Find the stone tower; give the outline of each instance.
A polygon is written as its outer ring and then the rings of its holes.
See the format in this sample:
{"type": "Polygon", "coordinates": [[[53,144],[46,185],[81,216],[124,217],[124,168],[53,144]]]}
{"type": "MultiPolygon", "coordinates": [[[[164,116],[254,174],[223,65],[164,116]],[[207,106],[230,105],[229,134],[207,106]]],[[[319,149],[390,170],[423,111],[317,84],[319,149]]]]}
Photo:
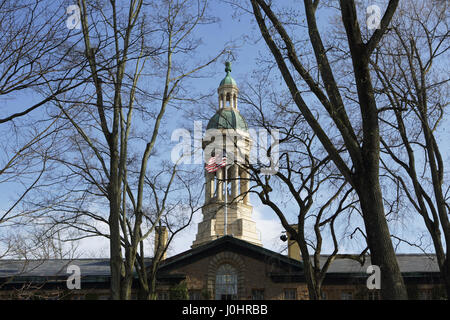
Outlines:
{"type": "Polygon", "coordinates": [[[203,221],[199,223],[196,238],[191,248],[193,248],[214,240],[225,235],[229,235],[254,244],[262,246],[259,232],[256,228],[256,224],[252,218],[252,207],[249,201],[249,175],[245,167],[246,160],[248,160],[252,143],[248,130],[247,124],[237,108],[237,96],[239,91],[235,81],[231,76],[231,62],[226,62],[225,66],[226,76],[220,83],[218,90],[218,110],[208,123],[207,130],[203,142],[203,147],[207,160],[210,156],[207,151],[211,141],[217,141],[211,138],[207,139],[208,133],[222,135],[223,148],[226,152],[228,161],[226,179],[224,167],[215,172],[210,173],[205,170],[205,204],[203,208],[203,221]],[[227,214],[225,218],[225,197],[227,201],[227,214]],[[226,197],[224,192],[228,192],[226,197]],[[227,223],[225,229],[225,219],[227,223]]]}

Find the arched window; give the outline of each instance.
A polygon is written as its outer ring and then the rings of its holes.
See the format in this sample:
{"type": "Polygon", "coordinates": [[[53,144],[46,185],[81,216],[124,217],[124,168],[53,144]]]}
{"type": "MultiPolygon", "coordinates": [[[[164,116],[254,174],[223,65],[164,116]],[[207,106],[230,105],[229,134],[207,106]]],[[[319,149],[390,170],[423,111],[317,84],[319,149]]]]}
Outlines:
{"type": "Polygon", "coordinates": [[[223,264],[218,268],[216,273],[215,292],[215,300],[230,300],[237,299],[237,272],[235,268],[229,264],[223,264]]]}

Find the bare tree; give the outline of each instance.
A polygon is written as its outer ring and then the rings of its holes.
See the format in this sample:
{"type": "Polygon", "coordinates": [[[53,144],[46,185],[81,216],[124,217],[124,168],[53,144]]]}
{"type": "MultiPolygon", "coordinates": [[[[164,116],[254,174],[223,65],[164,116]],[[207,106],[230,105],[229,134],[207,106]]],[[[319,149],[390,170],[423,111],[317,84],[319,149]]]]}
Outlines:
{"type": "Polygon", "coordinates": [[[191,56],[199,48],[200,42],[192,33],[198,25],[213,22],[207,13],[207,1],[186,2],[182,1],[163,1],[149,5],[141,1],[132,1],[126,6],[114,2],[93,4],[80,0],[83,49],[76,47],[74,53],[87,57],[89,70],[85,72],[92,80],[89,84],[55,99],[54,103],[62,113],[61,122],[66,124],[66,131],[59,136],[66,141],[48,158],[60,164],[60,174],[54,176],[51,184],[62,188],[43,199],[41,207],[55,228],[75,228],[81,233],[76,237],[65,238],[66,241],[95,236],[106,236],[110,243],[111,275],[111,299],[129,299],[140,245],[153,231],[167,210],[164,206],[159,210],[146,212],[146,207],[154,191],[147,182],[160,175],[165,183],[159,190],[157,203],[172,192],[173,183],[177,178],[178,168],[176,164],[164,166],[161,154],[165,149],[157,144],[165,140],[160,131],[167,110],[184,100],[192,97],[183,92],[183,82],[191,77],[198,76],[200,71],[218,59],[223,51],[204,61],[191,60],[191,56]],[[100,229],[96,222],[107,226],[108,231],[100,229]],[[148,224],[152,212],[159,214],[148,224]],[[109,212],[105,217],[104,210],[109,212]]]}
{"type": "Polygon", "coordinates": [[[445,108],[448,104],[448,71],[445,64],[448,60],[449,40],[448,19],[446,15],[448,3],[435,4],[428,2],[419,3],[412,1],[406,1],[400,6],[401,14],[393,22],[390,31],[376,50],[371,63],[379,81],[376,89],[386,106],[380,109],[380,118],[385,128],[381,140],[383,147],[382,151],[390,157],[382,162],[385,169],[406,196],[415,211],[422,217],[433,242],[438,263],[448,296],[450,296],[450,267],[449,256],[450,225],[448,215],[450,211],[448,194],[450,186],[445,180],[445,162],[440,151],[439,130],[445,117],[445,108]],[[445,238],[445,245],[441,242],[445,238]]]}
{"type": "MultiPolygon", "coordinates": [[[[253,124],[270,132],[277,130],[279,134],[279,141],[274,141],[266,149],[260,145],[256,146],[259,154],[265,153],[268,159],[272,158],[274,162],[254,164],[247,163],[243,166],[249,173],[250,180],[254,183],[249,193],[256,193],[262,203],[272,209],[279,219],[283,227],[289,234],[289,238],[299,244],[310,300],[322,299],[322,284],[329,268],[335,259],[348,258],[364,263],[365,248],[360,255],[343,254],[339,253],[339,245],[344,234],[339,234],[336,230],[341,225],[347,224],[345,220],[358,205],[358,201],[353,198],[353,189],[342,177],[331,162],[314,134],[305,122],[301,113],[296,109],[290,96],[274,91],[266,86],[266,81],[258,79],[255,86],[248,85],[247,93],[241,92],[241,103],[248,105],[253,111],[248,118],[253,124]],[[333,248],[324,263],[320,258],[323,249],[324,241],[331,240],[333,248]],[[277,169],[273,176],[263,174],[266,165],[273,166],[275,161],[277,169]],[[276,143],[278,158],[274,153],[276,143]],[[345,223],[335,223],[340,220],[345,223]]],[[[345,228],[356,228],[350,224],[345,228]]]]}
{"type": "Polygon", "coordinates": [[[370,73],[369,60],[387,29],[398,5],[398,0],[390,0],[380,22],[380,28],[375,30],[368,40],[364,42],[358,18],[355,1],[349,0],[339,0],[339,13],[345,29],[348,61],[353,67],[351,78],[344,78],[340,84],[333,71],[333,62],[329,60],[329,53],[323,41],[317,22],[317,12],[320,1],[304,0],[304,12],[309,39],[308,43],[303,41],[301,49],[291,38],[283,22],[274,11],[274,6],[262,0],[251,0],[253,14],[263,37],[299,110],[322,144],[331,159],[342,175],[354,189],[358,195],[365,225],[368,245],[373,263],[380,266],[381,270],[382,295],[384,299],[406,299],[407,295],[392,243],[385,215],[379,177],[380,151],[380,142],[378,110],[370,73]],[[335,132],[328,130],[315,117],[313,111],[316,103],[322,105],[332,123],[327,123],[335,132]],[[359,120],[354,113],[350,118],[346,105],[348,101],[343,94],[343,90],[356,92],[353,102],[357,106],[360,113],[359,120]],[[312,48],[317,76],[305,64],[302,54],[305,44],[312,48]],[[314,98],[313,102],[305,100],[299,88],[300,84],[298,79],[302,79],[314,98]],[[346,150],[345,156],[341,155],[332,138],[337,134],[341,137],[346,150]],[[354,129],[361,124],[361,133],[354,129]],[[269,20],[271,27],[266,24],[269,20]]]}
{"type": "Polygon", "coordinates": [[[79,81],[80,73],[86,60],[72,61],[70,52],[76,40],[74,40],[75,34],[66,27],[65,20],[66,9],[63,3],[58,6],[50,6],[47,0],[21,1],[1,0],[0,5],[0,42],[1,46],[0,57],[0,98],[11,99],[11,95],[24,94],[30,89],[43,93],[40,88],[50,85],[55,89],[53,94],[42,94],[41,100],[19,112],[13,111],[11,106],[7,116],[3,115],[0,119],[0,124],[28,114],[52,100],[58,95],[81,85],[79,81]]]}
{"type": "Polygon", "coordinates": [[[157,226],[154,231],[154,236],[157,240],[154,247],[152,260],[149,266],[145,264],[144,237],[139,244],[139,253],[136,260],[136,269],[140,285],[140,290],[139,294],[141,299],[154,300],[157,298],[156,286],[157,282],[157,275],[160,264],[164,260],[172,242],[178,234],[184,230],[191,224],[194,214],[199,211],[202,207],[200,203],[202,199],[202,186],[198,184],[201,179],[195,171],[188,171],[179,169],[177,172],[177,185],[174,189],[179,191],[171,191],[172,195],[168,193],[170,189],[161,190],[161,186],[155,179],[151,179],[146,178],[146,183],[152,191],[153,195],[153,205],[151,210],[153,214],[145,216],[148,226],[157,226]]]}
{"type": "Polygon", "coordinates": [[[16,209],[40,181],[48,167],[47,158],[37,156],[31,151],[38,146],[42,148],[45,141],[53,136],[58,129],[56,121],[59,116],[49,117],[43,111],[39,116],[31,112],[46,107],[59,95],[82,85],[86,81],[80,77],[86,60],[72,60],[69,53],[74,43],[74,34],[65,26],[65,4],[49,7],[47,1],[40,0],[30,1],[19,1],[1,0],[0,8],[0,99],[6,101],[1,111],[0,121],[3,138],[1,142],[2,152],[0,163],[0,184],[10,183],[21,190],[16,197],[0,214],[0,223],[4,229],[6,224],[22,216],[24,212],[16,209]],[[31,102],[26,98],[30,95],[34,96],[31,102]],[[50,85],[53,89],[51,93],[47,89],[50,85]]]}

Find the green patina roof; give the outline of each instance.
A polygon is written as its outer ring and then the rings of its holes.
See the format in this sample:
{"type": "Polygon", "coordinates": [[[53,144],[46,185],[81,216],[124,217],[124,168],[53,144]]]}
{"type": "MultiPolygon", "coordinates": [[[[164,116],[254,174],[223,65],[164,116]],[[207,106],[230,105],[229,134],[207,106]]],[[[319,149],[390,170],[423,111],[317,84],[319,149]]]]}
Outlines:
{"type": "Polygon", "coordinates": [[[236,87],[236,83],[235,80],[231,77],[230,72],[231,74],[231,62],[227,61],[225,64],[226,67],[225,70],[227,73],[225,77],[220,83],[219,87],[223,85],[235,85],[236,87]]]}
{"type": "Polygon", "coordinates": [[[245,131],[248,131],[248,126],[244,118],[240,114],[238,110],[230,108],[226,108],[218,110],[216,113],[210,120],[207,125],[207,129],[237,129],[245,131]]]}

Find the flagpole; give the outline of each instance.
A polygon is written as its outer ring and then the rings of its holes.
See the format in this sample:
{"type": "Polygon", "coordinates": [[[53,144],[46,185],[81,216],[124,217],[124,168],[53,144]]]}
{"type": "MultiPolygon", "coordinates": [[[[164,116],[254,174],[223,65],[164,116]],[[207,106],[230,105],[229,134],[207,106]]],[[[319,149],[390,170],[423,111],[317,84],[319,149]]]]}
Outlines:
{"type": "Polygon", "coordinates": [[[227,233],[227,195],[228,191],[227,186],[227,164],[225,164],[225,189],[225,200],[224,217],[224,234],[226,237],[227,233]]]}

